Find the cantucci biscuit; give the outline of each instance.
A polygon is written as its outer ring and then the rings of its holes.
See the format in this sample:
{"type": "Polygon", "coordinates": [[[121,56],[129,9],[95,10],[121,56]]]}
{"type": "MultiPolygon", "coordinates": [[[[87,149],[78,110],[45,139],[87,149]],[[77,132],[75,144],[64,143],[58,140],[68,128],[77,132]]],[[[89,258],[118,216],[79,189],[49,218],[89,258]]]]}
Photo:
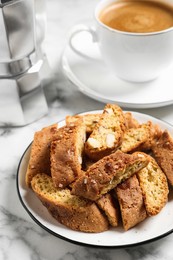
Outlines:
{"type": "Polygon", "coordinates": [[[86,133],[86,127],[82,121],[79,121],[72,123],[58,129],[58,133],[56,137],[56,140],[51,143],[50,155],[51,165],[51,174],[55,187],[62,188],[67,186],[80,176],[81,172],[82,158],[82,154],[84,149],[84,145],[86,133]]]}
{"type": "Polygon", "coordinates": [[[101,198],[96,201],[96,203],[99,207],[105,214],[106,215],[111,226],[116,227],[118,226],[119,218],[119,209],[118,204],[114,197],[109,193],[106,194],[101,197],[101,198]]]}
{"type": "Polygon", "coordinates": [[[57,138],[56,137],[58,126],[59,125],[56,124],[46,127],[41,130],[36,132],[34,136],[34,139],[31,145],[31,151],[28,165],[27,170],[25,177],[25,180],[28,187],[30,187],[30,184],[32,179],[36,174],[44,171],[45,173],[50,175],[50,147],[51,141],[52,141],[57,138]]]}
{"type": "Polygon", "coordinates": [[[160,136],[161,132],[159,128],[155,125],[148,121],[149,122],[140,125],[139,127],[135,128],[131,128],[126,131],[125,131],[122,142],[119,148],[121,151],[126,153],[130,152],[134,152],[135,150],[139,150],[141,151],[146,150],[150,150],[153,144],[160,136]]]}
{"type": "Polygon", "coordinates": [[[140,154],[149,159],[149,161],[148,165],[144,168],[137,172],[137,176],[139,180],[140,186],[142,190],[145,205],[147,213],[149,216],[153,216],[159,213],[161,210],[165,205],[167,203],[169,190],[167,180],[165,175],[157,163],[154,159],[154,158],[146,154],[138,152],[135,153],[139,155],[141,155],[140,154]]]}
{"type": "Polygon", "coordinates": [[[97,160],[109,154],[113,151],[117,149],[121,143],[123,135],[125,128],[125,120],[123,112],[120,107],[116,105],[109,104],[105,106],[105,107],[99,121],[96,125],[93,131],[89,137],[85,144],[85,151],[88,156],[92,159],[97,160]]]}
{"type": "Polygon", "coordinates": [[[133,227],[144,220],[147,216],[147,215],[143,199],[142,191],[141,190],[138,179],[137,179],[136,175],[133,175],[133,176],[123,182],[116,187],[116,192],[119,203],[123,226],[125,230],[127,230],[133,227]]]}
{"type": "Polygon", "coordinates": [[[93,233],[98,232],[103,232],[109,228],[109,224],[107,219],[101,212],[95,203],[71,194],[70,190],[67,188],[63,189],[59,189],[55,188],[51,177],[44,174],[37,174],[32,180],[31,184],[33,190],[46,208],[47,208],[51,215],[61,223],[66,226],[74,230],[93,233]]]}
{"type": "Polygon", "coordinates": [[[173,139],[168,132],[169,131],[164,131],[159,140],[153,145],[152,150],[156,159],[157,162],[164,172],[167,177],[169,183],[173,186],[173,139]]]}
{"type": "Polygon", "coordinates": [[[121,151],[126,153],[135,151],[139,147],[145,142],[148,140],[149,134],[149,128],[148,124],[143,124],[136,128],[131,128],[127,130],[124,134],[122,142],[119,148],[121,151]]]}
{"type": "Polygon", "coordinates": [[[134,118],[131,112],[126,112],[124,113],[125,121],[126,129],[134,128],[138,128],[140,125],[138,121],[134,118]]]}
{"type": "Polygon", "coordinates": [[[114,188],[120,183],[126,179],[130,177],[135,173],[147,165],[148,161],[146,157],[135,154],[136,155],[130,154],[125,154],[118,150],[114,153],[110,155],[103,158],[95,163],[96,164],[91,165],[84,175],[78,178],[74,183],[72,189],[72,194],[84,197],[91,200],[96,200],[114,188]]]}
{"type": "Polygon", "coordinates": [[[162,134],[162,131],[160,127],[156,124],[154,124],[150,121],[147,122],[149,130],[149,135],[147,141],[144,142],[139,148],[140,151],[146,151],[151,150],[154,143],[159,139],[162,134]]]}

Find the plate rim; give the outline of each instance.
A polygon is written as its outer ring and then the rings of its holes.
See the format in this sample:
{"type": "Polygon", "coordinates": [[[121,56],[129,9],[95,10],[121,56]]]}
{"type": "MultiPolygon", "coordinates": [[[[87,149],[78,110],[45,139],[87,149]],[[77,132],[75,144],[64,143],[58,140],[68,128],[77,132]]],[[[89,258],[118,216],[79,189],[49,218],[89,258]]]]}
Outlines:
{"type": "MultiPolygon", "coordinates": [[[[31,141],[24,151],[21,157],[20,158],[17,169],[16,178],[16,186],[17,192],[20,202],[25,210],[34,222],[50,234],[65,241],[81,246],[96,248],[108,249],[117,249],[130,248],[155,242],[173,233],[173,228],[166,232],[150,239],[147,239],[143,241],[121,245],[100,245],[81,242],[68,238],[62,235],[55,232],[40,222],[29,209],[25,203],[20,192],[19,178],[20,174],[20,168],[23,161],[23,159],[31,146],[33,141],[31,141]]],[[[130,112],[136,114],[142,115],[156,119],[168,125],[173,128],[173,125],[159,118],[148,115],[147,114],[134,111],[124,111],[126,112],[130,112]]],[[[78,115],[88,113],[98,112],[103,110],[90,110],[92,111],[81,112],[83,113],[78,113],[78,115]]],[[[58,124],[65,121],[66,120],[59,120],[58,124]]]]}

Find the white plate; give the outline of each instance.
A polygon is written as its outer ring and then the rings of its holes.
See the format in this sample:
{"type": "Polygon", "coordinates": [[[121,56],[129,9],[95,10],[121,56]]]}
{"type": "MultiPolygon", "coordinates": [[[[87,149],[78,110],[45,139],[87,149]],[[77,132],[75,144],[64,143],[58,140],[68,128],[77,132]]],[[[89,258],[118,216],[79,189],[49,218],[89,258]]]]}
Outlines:
{"type": "Polygon", "coordinates": [[[96,43],[92,43],[90,35],[84,32],[76,36],[73,40],[73,45],[75,46],[83,52],[95,59],[87,59],[80,56],[73,52],[69,46],[66,47],[62,57],[62,67],[65,74],[68,78],[71,81],[77,86],[82,93],[96,100],[107,103],[111,102],[115,102],[121,106],[129,108],[148,108],[161,107],[166,105],[173,104],[173,93],[172,89],[173,79],[173,66],[169,67],[158,79],[145,83],[132,83],[124,81],[111,74],[102,60],[96,43]]]}
{"type": "MultiPolygon", "coordinates": [[[[35,222],[40,226],[52,234],[56,236],[71,242],[78,244],[99,247],[105,248],[110,247],[116,248],[134,246],[154,241],[163,237],[173,232],[173,194],[170,193],[170,197],[168,203],[166,205],[158,215],[154,217],[149,217],[141,223],[135,227],[125,232],[122,227],[114,228],[104,232],[95,234],[86,233],[74,231],[67,228],[59,223],[49,214],[47,210],[38,199],[32,191],[31,189],[28,189],[25,183],[25,175],[30,153],[30,145],[23,155],[19,164],[17,175],[17,188],[19,197],[22,204],[26,210],[35,222]]],[[[158,124],[163,130],[166,129],[173,135],[173,127],[165,122],[144,114],[132,112],[135,118],[141,122],[145,122],[150,120],[154,123],[158,124]]],[[[59,123],[59,126],[63,126],[65,124],[65,120],[59,123]]],[[[95,113],[99,113],[102,111],[92,111],[95,113]]]]}

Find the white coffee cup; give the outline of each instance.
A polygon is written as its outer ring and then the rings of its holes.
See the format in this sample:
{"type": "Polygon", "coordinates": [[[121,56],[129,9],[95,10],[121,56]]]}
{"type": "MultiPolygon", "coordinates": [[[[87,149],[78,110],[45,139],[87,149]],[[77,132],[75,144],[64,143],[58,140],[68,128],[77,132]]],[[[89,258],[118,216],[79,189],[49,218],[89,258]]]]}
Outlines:
{"type": "MultiPolygon", "coordinates": [[[[92,58],[87,56],[87,49],[85,54],[83,53],[73,45],[72,40],[75,35],[80,33],[86,31],[92,35],[93,41],[98,43],[98,47],[99,47],[102,58],[111,71],[117,76],[122,79],[133,82],[143,82],[152,80],[158,77],[173,61],[173,27],[158,32],[146,33],[137,33],[125,32],[110,28],[100,21],[99,16],[100,13],[104,8],[112,3],[119,1],[120,0],[103,0],[99,2],[95,9],[95,17],[96,25],[94,28],[86,25],[78,25],[74,27],[69,38],[69,44],[72,49],[78,54],[86,58],[92,58]]],[[[169,5],[173,8],[173,0],[161,0],[158,2],[162,2],[169,5]]]]}

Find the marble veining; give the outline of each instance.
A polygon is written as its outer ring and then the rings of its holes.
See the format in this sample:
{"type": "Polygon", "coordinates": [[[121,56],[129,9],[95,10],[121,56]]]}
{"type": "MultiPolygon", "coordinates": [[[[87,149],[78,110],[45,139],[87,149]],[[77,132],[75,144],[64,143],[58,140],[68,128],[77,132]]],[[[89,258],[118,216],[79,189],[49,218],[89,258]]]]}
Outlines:
{"type": "MultiPolygon", "coordinates": [[[[49,111],[48,115],[29,125],[21,127],[11,128],[8,127],[0,128],[0,260],[16,260],[20,259],[25,260],[77,260],[81,259],[100,260],[173,260],[172,252],[173,234],[155,242],[137,247],[122,249],[106,249],[86,247],[73,244],[53,236],[36,224],[27,213],[22,206],[17,195],[16,182],[16,175],[18,164],[23,153],[32,140],[35,131],[45,126],[64,119],[67,114],[73,114],[85,111],[85,110],[102,109],[104,105],[81,94],[74,85],[66,79],[61,70],[60,61],[61,55],[67,40],[68,33],[72,26],[81,21],[86,20],[93,19],[92,12],[95,5],[99,0],[49,0],[47,3],[47,32],[45,42],[45,49],[51,69],[51,74],[45,81],[45,95],[48,103],[49,111]]],[[[173,124],[173,106],[163,108],[140,110],[142,112],[153,115],[173,124]]]]}

